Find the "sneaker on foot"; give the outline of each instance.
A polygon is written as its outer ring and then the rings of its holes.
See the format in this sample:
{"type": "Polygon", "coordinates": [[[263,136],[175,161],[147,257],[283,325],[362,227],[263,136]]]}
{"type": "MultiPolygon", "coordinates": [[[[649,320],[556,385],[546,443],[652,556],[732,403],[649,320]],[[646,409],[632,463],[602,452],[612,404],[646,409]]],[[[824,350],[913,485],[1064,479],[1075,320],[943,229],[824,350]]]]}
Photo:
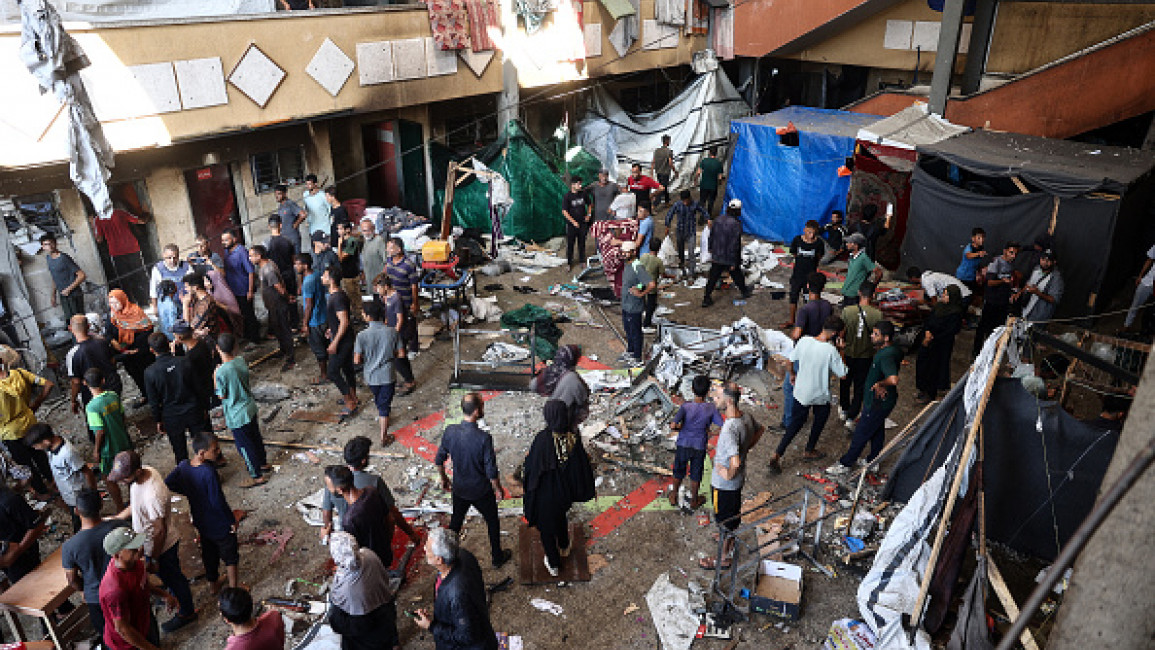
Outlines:
{"type": "Polygon", "coordinates": [[[187,617],[178,614],[168,621],[162,624],[161,628],[164,633],[170,634],[192,623],[197,619],[197,615],[195,613],[187,617]]]}
{"type": "Polygon", "coordinates": [[[825,473],[835,476],[839,476],[847,474],[851,469],[843,465],[839,462],[825,469],[825,473]]]}
{"type": "Polygon", "coordinates": [[[701,303],[701,307],[706,308],[712,306],[714,303],[713,299],[708,297],[704,297],[701,303]]]}
{"type": "Polygon", "coordinates": [[[507,563],[512,557],[512,551],[509,549],[503,549],[501,555],[501,557],[493,560],[493,566],[495,569],[499,569],[507,563]]]}
{"type": "Polygon", "coordinates": [[[849,431],[853,432],[856,425],[855,419],[849,419],[849,418],[845,420],[845,428],[849,431]]]}
{"type": "Polygon", "coordinates": [[[559,568],[552,566],[548,558],[543,558],[543,562],[545,566],[547,571],[551,577],[557,577],[561,574],[559,568]]]}
{"type": "Polygon", "coordinates": [[[652,326],[650,327],[643,327],[641,331],[645,334],[654,334],[657,332],[657,328],[652,326]]]}
{"type": "Polygon", "coordinates": [[[769,472],[773,475],[779,475],[782,473],[782,469],[779,460],[771,460],[768,464],[768,468],[769,472]]]}
{"type": "Polygon", "coordinates": [[[847,420],[847,414],[845,410],[843,408],[839,407],[837,412],[838,414],[839,419],[844,422],[847,420]]]}

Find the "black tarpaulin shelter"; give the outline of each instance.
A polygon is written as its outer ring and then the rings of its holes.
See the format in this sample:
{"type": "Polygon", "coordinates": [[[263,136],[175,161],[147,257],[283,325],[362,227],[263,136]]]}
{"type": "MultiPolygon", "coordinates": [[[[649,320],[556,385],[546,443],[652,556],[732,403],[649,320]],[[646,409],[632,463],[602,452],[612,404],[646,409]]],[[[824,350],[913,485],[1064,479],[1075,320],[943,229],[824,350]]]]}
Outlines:
{"type": "Polygon", "coordinates": [[[1042,235],[1052,232],[1067,290],[1056,315],[1081,315],[1102,309],[1113,290],[1138,270],[1155,235],[1151,215],[1155,184],[1155,152],[988,131],[974,131],[918,147],[919,158],[913,174],[910,213],[902,251],[903,264],[954,274],[973,227],[983,227],[987,233],[987,249],[995,255],[1008,240],[1030,245],[1042,235]]]}
{"type": "MultiPolygon", "coordinates": [[[[993,386],[983,418],[983,477],[988,537],[1022,552],[1049,560],[1054,558],[1093,506],[1118,440],[1118,433],[1108,433],[1075,419],[1055,402],[1040,401],[1026,391],[1018,379],[999,378],[993,386]]],[[[966,437],[963,395],[968,377],[964,376],[914,435],[892,471],[881,499],[905,502],[946,459],[960,437],[966,437]]]]}

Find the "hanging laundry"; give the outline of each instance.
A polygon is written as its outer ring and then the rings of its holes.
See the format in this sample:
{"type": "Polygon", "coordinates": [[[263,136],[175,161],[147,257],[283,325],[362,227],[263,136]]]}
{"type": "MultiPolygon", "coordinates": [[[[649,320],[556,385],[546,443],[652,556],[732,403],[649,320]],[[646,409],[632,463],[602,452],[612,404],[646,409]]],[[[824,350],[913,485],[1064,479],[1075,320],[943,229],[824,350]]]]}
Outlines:
{"type": "Polygon", "coordinates": [[[684,25],[686,15],[685,0],[655,0],[655,18],[658,23],[680,26],[684,25]]]}
{"type": "Polygon", "coordinates": [[[688,14],[691,17],[687,24],[686,34],[694,35],[704,35],[708,34],[708,17],[709,7],[704,0],[687,0],[690,6],[688,14]]]}
{"type": "Polygon", "coordinates": [[[500,10],[495,0],[465,0],[470,26],[470,34],[473,52],[480,52],[497,49],[491,34],[495,31],[500,33],[500,10]]]}
{"type": "Polygon", "coordinates": [[[726,60],[731,60],[735,57],[734,44],[734,9],[732,5],[726,7],[710,9],[714,12],[715,31],[713,47],[719,58],[726,60]]]}
{"type": "Polygon", "coordinates": [[[427,6],[434,43],[442,50],[460,50],[471,46],[469,17],[465,7],[465,0],[429,0],[427,6]]]}
{"type": "Polygon", "coordinates": [[[548,13],[552,8],[552,4],[550,0],[515,0],[515,13],[523,19],[525,23],[526,33],[529,35],[536,33],[542,25],[548,13]]]}
{"type": "Polygon", "coordinates": [[[624,56],[638,39],[640,23],[638,19],[638,13],[640,9],[640,0],[628,0],[634,10],[633,14],[623,16],[617,20],[613,29],[610,34],[609,39],[619,57],[624,56]]]}

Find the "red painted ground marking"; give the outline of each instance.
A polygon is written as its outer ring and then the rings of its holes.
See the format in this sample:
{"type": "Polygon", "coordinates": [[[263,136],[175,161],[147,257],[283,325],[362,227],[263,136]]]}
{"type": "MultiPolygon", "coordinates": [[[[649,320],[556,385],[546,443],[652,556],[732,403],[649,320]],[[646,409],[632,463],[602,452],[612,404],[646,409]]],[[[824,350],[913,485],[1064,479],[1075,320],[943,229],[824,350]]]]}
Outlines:
{"type": "Polygon", "coordinates": [[[659,492],[667,483],[668,479],[651,479],[621,499],[614,505],[592,519],[589,523],[589,544],[611,533],[651,503],[659,496],[659,492]]]}
{"type": "Polygon", "coordinates": [[[444,411],[440,411],[431,414],[399,429],[391,431],[396,441],[411,449],[420,456],[432,462],[436,454],[437,447],[421,436],[419,432],[435,427],[444,421],[444,411]]]}

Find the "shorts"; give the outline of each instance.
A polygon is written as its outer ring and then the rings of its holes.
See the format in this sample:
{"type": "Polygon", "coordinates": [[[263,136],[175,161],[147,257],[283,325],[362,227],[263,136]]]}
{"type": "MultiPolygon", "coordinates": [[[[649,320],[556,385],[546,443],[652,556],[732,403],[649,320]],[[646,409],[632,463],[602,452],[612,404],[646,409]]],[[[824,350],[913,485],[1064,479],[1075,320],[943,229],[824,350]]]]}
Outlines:
{"type": "Polygon", "coordinates": [[[327,350],[329,341],[325,334],[325,330],[319,327],[310,326],[308,329],[307,343],[316,360],[321,361],[325,361],[329,358],[327,350]]]}
{"type": "Polygon", "coordinates": [[[222,562],[226,566],[237,566],[239,563],[239,542],[236,533],[230,533],[223,537],[216,539],[211,539],[203,536],[199,537],[202,550],[202,554],[207,550],[211,558],[215,558],[222,562]]]}
{"type": "Polygon", "coordinates": [[[395,383],[381,385],[370,385],[370,389],[374,397],[374,402],[377,408],[379,417],[388,417],[391,412],[391,406],[395,393],[395,383]]]}
{"type": "Polygon", "coordinates": [[[791,305],[797,305],[802,293],[806,288],[808,283],[808,279],[804,277],[800,278],[791,277],[790,282],[789,300],[791,305]]]}
{"type": "Polygon", "coordinates": [[[690,480],[700,483],[703,476],[704,468],[704,459],[707,451],[677,445],[673,467],[673,477],[677,480],[681,480],[686,476],[688,467],[690,480]]]}
{"type": "Polygon", "coordinates": [[[723,525],[730,531],[736,530],[741,522],[741,498],[741,490],[722,490],[712,487],[712,492],[715,514],[715,522],[723,525]]]}

